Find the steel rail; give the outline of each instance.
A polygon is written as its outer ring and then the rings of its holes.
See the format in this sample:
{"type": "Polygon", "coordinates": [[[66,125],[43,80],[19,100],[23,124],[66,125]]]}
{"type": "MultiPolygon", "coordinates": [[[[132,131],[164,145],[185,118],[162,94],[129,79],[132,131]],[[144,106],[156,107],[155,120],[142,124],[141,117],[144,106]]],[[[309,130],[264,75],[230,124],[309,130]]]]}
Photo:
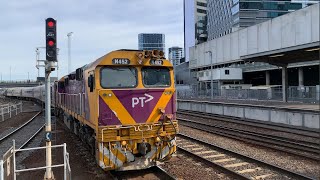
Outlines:
{"type": "Polygon", "coordinates": [[[230,174],[236,179],[240,179],[249,180],[250,178],[244,176],[223,166],[218,164],[219,163],[214,163],[214,162],[204,158],[191,152],[184,148],[177,145],[177,150],[187,154],[204,163],[211,167],[217,168],[225,173],[229,175],[230,174]]]}
{"type": "MultiPolygon", "coordinates": [[[[210,124],[196,121],[182,118],[177,118],[177,120],[193,123],[211,127],[213,128],[217,128],[233,132],[240,133],[245,135],[249,135],[270,140],[277,142],[285,143],[288,144],[284,146],[296,148],[301,150],[305,150],[314,153],[318,153],[320,149],[318,146],[319,144],[315,142],[309,142],[303,141],[297,142],[297,140],[289,138],[272,135],[256,132],[254,132],[242,129],[238,129],[224,126],[210,124]]],[[[280,143],[276,143],[276,144],[280,145],[279,144],[280,143]]],[[[280,144],[281,145],[283,145],[284,144],[280,144]]]]}
{"type": "Polygon", "coordinates": [[[11,132],[5,135],[4,137],[0,138],[0,143],[9,137],[14,134],[18,131],[20,130],[27,125],[37,117],[41,112],[42,111],[37,111],[39,112],[35,115],[29,120],[17,128],[11,132]]]}
{"type": "MultiPolygon", "coordinates": [[[[254,137],[254,133],[251,138],[247,135],[243,135],[239,136],[239,132],[227,132],[233,130],[226,130],[228,131],[221,130],[217,127],[210,127],[210,125],[204,124],[206,125],[200,124],[197,122],[192,122],[186,121],[186,122],[202,126],[206,126],[201,128],[199,127],[188,125],[184,125],[189,127],[203,131],[214,134],[238,140],[250,143],[269,148],[278,150],[284,152],[300,156],[306,158],[314,160],[319,160],[320,158],[318,157],[317,156],[317,152],[309,152],[309,154],[304,153],[306,152],[301,152],[301,148],[298,146],[293,146],[295,145],[287,146],[291,149],[286,148],[281,148],[279,147],[284,147],[283,144],[279,143],[275,143],[274,141],[270,140],[266,140],[260,137],[254,137]],[[215,130],[212,130],[208,128],[215,128],[215,130]],[[292,150],[293,149],[298,149],[298,151],[292,150]]],[[[182,119],[180,119],[180,122],[181,122],[185,121],[182,119]]],[[[180,123],[180,126],[181,125],[184,123],[180,123]]],[[[302,149],[305,150],[309,150],[307,149],[302,149]]],[[[176,119],[179,120],[179,118],[176,119]]]]}
{"type": "Polygon", "coordinates": [[[261,128],[275,131],[275,127],[279,128],[281,129],[276,129],[276,131],[289,133],[293,134],[307,136],[305,137],[319,138],[319,132],[316,130],[302,128],[281,124],[279,124],[271,122],[265,122],[256,120],[240,118],[236,117],[219,115],[203,112],[184,110],[179,110],[176,114],[189,115],[196,117],[199,117],[208,118],[213,120],[226,122],[249,126],[257,128],[261,128]],[[294,131],[291,130],[296,130],[294,131]],[[301,131],[299,132],[296,131],[301,131]]]}
{"type": "MultiPolygon", "coordinates": [[[[41,129],[42,131],[45,126],[45,124],[43,124],[32,136],[19,147],[18,150],[23,148],[24,147],[37,135],[41,132],[41,129]]],[[[19,150],[18,152],[20,152],[19,150]]]]}
{"type": "MultiPolygon", "coordinates": [[[[272,170],[278,172],[283,173],[295,178],[300,179],[308,179],[313,180],[316,178],[311,177],[285,169],[279,166],[268,163],[264,161],[259,160],[255,158],[250,157],[222,147],[204,141],[181,133],[180,133],[176,136],[181,137],[183,138],[181,139],[188,139],[192,141],[194,141],[200,144],[208,147],[217,151],[223,152],[230,156],[233,156],[239,159],[242,159],[248,162],[259,164],[272,170]]],[[[189,153],[193,153],[191,152],[189,151],[189,153]]]]}

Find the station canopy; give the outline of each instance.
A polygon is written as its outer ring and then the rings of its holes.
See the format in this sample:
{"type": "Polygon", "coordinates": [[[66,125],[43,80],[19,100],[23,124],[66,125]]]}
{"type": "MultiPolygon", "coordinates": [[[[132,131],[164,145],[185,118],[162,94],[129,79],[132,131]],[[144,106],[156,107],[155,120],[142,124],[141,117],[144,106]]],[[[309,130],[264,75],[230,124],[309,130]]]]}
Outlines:
{"type": "Polygon", "coordinates": [[[310,43],[308,44],[291,47],[275,50],[260,53],[252,54],[244,56],[241,57],[242,60],[246,61],[263,62],[278,66],[286,66],[287,64],[294,63],[319,60],[320,44],[320,42],[316,42],[314,43],[310,43]]]}

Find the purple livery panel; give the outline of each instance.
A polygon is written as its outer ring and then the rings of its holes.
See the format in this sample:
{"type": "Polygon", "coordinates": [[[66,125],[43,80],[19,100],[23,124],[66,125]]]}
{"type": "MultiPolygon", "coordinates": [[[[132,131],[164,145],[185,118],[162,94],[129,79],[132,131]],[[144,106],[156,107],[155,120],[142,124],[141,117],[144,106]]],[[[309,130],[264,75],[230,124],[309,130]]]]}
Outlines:
{"type": "MultiPolygon", "coordinates": [[[[152,112],[155,108],[157,104],[165,89],[142,89],[138,90],[113,90],[113,92],[122,105],[132,117],[136,123],[145,123],[148,119],[152,112]]],[[[100,96],[99,99],[99,126],[110,125],[121,125],[121,123],[115,114],[104,101],[100,96]]],[[[175,104],[174,97],[173,95],[165,108],[166,113],[169,114],[175,113],[175,104]]]]}
{"type": "Polygon", "coordinates": [[[165,113],[168,114],[173,114],[173,119],[176,119],[176,94],[175,92],[172,96],[165,109],[165,113]]]}

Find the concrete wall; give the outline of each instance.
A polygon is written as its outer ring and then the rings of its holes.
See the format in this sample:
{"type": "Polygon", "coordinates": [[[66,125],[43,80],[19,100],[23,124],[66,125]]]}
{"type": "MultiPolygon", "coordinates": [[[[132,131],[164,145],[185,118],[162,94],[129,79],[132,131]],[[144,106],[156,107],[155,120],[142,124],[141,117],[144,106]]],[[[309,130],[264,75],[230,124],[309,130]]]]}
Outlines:
{"type": "Polygon", "coordinates": [[[314,111],[298,110],[293,110],[286,108],[273,108],[261,106],[251,105],[253,106],[245,105],[227,104],[221,103],[204,101],[184,100],[178,100],[178,109],[185,110],[199,111],[209,113],[229,116],[249,119],[282,124],[290,125],[305,128],[319,129],[319,112],[314,111]]]}
{"type": "Polygon", "coordinates": [[[190,48],[190,58],[190,68],[194,68],[209,65],[211,61],[209,54],[205,51],[212,51],[212,58],[213,64],[220,64],[239,61],[241,56],[264,52],[284,48],[292,47],[310,43],[319,42],[319,3],[303,9],[298,10],[262,23],[240,30],[224,36],[198,45],[190,48]]]}

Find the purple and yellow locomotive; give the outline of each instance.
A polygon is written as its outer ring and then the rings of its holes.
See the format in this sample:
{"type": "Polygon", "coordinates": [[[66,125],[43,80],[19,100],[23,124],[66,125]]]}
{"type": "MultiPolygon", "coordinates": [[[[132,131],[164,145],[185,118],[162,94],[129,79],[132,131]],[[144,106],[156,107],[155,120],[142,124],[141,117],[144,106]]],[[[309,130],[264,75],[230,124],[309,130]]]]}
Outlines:
{"type": "Polygon", "coordinates": [[[176,119],[176,103],[173,68],[170,62],[164,58],[164,52],[156,50],[150,51],[126,50],[120,50],[111,52],[91,63],[60,79],[58,83],[54,85],[57,90],[55,94],[55,102],[53,102],[58,109],[58,113],[64,117],[64,120],[70,129],[89,145],[91,151],[96,157],[97,161],[102,168],[106,170],[121,170],[142,169],[155,165],[157,161],[169,159],[176,150],[175,136],[178,132],[178,125],[176,119]]]}

